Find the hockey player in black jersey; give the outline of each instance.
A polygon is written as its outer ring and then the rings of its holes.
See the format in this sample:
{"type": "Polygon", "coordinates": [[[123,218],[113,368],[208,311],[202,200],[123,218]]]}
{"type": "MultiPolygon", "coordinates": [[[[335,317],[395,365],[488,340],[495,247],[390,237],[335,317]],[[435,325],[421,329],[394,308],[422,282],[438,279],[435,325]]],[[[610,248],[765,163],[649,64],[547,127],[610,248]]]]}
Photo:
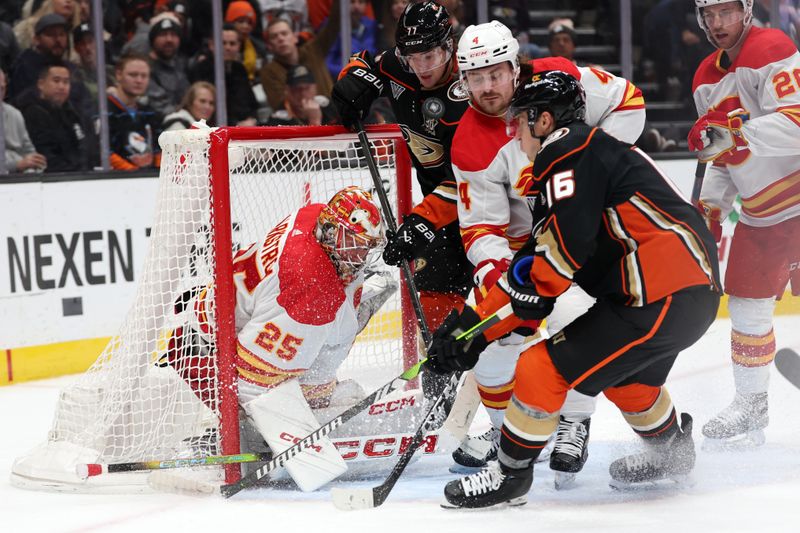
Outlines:
{"type": "Polygon", "coordinates": [[[470,287],[472,267],[466,258],[457,222],[456,185],[450,161],[450,145],[460,118],[468,106],[468,96],[460,83],[449,16],[446,9],[433,1],[408,4],[398,23],[395,47],[373,58],[368,52],[361,52],[343,69],[333,89],[332,98],[345,126],[352,128],[357,120],[362,120],[367,114],[373,101],[380,96],[388,97],[411,152],[413,161],[424,198],[405,219],[396,234],[388,234],[384,257],[386,264],[399,265],[401,261],[415,260],[415,280],[429,325],[434,330],[453,307],[460,308],[470,287]]]}
{"type": "Polygon", "coordinates": [[[603,392],[618,408],[635,433],[643,439],[645,452],[615,460],[609,468],[614,486],[681,478],[692,472],[696,453],[691,435],[692,418],[685,412],[679,417],[664,384],[677,354],[695,342],[715,319],[720,295],[716,245],[702,218],[642,151],[584,123],[584,92],[576,78],[560,71],[540,73],[521,83],[511,102],[509,125],[534,165],[526,190],[530,196],[545,197],[542,222],[529,243],[515,256],[506,279],[498,283],[476,309],[465,307],[460,315],[453,313],[436,332],[429,354],[430,366],[441,371],[470,368],[486,343],[506,333],[524,320],[546,318],[555,298],[575,282],[598,300],[593,308],[547,340],[522,353],[516,368],[514,392],[503,422],[498,460],[477,473],[449,483],[444,490],[448,507],[483,507],[525,504],[532,483],[533,462],[558,424],[559,413],[569,388],[593,396],[603,392]],[[454,338],[510,301],[515,313],[465,345],[454,338]]]}

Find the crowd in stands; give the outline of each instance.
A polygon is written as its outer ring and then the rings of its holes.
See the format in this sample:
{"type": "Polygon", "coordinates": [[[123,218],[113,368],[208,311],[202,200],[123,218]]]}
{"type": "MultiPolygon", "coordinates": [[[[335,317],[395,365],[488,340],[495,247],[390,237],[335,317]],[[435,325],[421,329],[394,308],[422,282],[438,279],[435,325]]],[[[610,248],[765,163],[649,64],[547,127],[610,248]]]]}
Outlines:
{"type": "MultiPolygon", "coordinates": [[[[157,136],[166,129],[186,128],[199,119],[216,126],[214,44],[219,38],[223,52],[227,125],[312,125],[337,123],[337,118],[329,97],[341,66],[340,2],[350,2],[351,51],[369,50],[373,55],[393,47],[396,23],[409,0],[222,0],[224,24],[220,35],[212,35],[212,0],[102,0],[103,46],[105,57],[111,168],[125,170],[152,168],[159,165],[157,136]]],[[[8,172],[79,171],[95,168],[100,164],[97,61],[98,51],[92,24],[92,0],[3,0],[0,12],[0,80],[8,172]]],[[[664,90],[677,84],[684,92],[696,65],[710,49],[695,20],[692,0],[662,0],[648,2],[643,37],[644,75],[656,79],[664,90]]],[[[553,19],[542,43],[529,40],[528,6],[524,0],[490,1],[492,6],[513,14],[509,17],[526,56],[559,55],[573,60],[578,38],[572,19],[553,19]]],[[[451,14],[456,36],[477,18],[475,2],[441,0],[451,14]]],[[[781,23],[795,37],[800,29],[798,0],[782,0],[781,23]]],[[[393,118],[389,105],[377,104],[370,120],[391,122],[393,118]]]]}

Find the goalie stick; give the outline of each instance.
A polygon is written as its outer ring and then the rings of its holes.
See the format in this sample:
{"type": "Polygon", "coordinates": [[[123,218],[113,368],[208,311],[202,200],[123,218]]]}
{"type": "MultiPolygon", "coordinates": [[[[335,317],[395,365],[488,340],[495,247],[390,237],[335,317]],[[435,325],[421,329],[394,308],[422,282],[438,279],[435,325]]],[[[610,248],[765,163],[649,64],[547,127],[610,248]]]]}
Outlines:
{"type": "MultiPolygon", "coordinates": [[[[410,461],[416,451],[424,441],[425,435],[435,421],[435,416],[444,403],[447,396],[454,393],[458,385],[461,372],[454,372],[450,377],[444,390],[436,399],[428,410],[422,423],[415,434],[413,440],[383,483],[375,487],[369,488],[332,488],[331,493],[334,505],[341,510],[353,510],[373,508],[383,504],[410,461]]],[[[467,342],[513,313],[510,302],[492,315],[457,337],[458,341],[467,342]]]]}
{"type": "Polygon", "coordinates": [[[775,358],[775,365],[780,374],[795,387],[800,389],[800,355],[794,349],[784,348],[777,351],[775,358]]]}
{"type": "Polygon", "coordinates": [[[201,466],[210,466],[226,464],[233,464],[269,461],[272,457],[272,453],[259,454],[246,453],[244,454],[213,456],[194,458],[158,460],[107,464],[99,463],[77,464],[76,473],[81,479],[111,473],[168,469],[201,466]]]}
{"type": "MultiPolygon", "coordinates": [[[[260,468],[250,473],[235,483],[221,486],[219,491],[224,497],[228,498],[247,488],[253,487],[270,472],[284,465],[291,459],[306,449],[311,448],[314,444],[376,402],[401,387],[410,380],[418,376],[424,363],[428,359],[423,359],[386,384],[375,391],[322,426],[276,456],[260,468]]],[[[459,340],[468,340],[478,335],[510,314],[512,307],[508,304],[498,311],[459,336],[459,340]]],[[[416,437],[407,450],[417,450],[419,443],[414,448],[416,437]]],[[[435,406],[446,395],[442,394],[433,405],[435,406]]],[[[426,418],[434,411],[433,407],[426,413],[426,418]]],[[[397,473],[398,477],[405,466],[397,473]]],[[[448,384],[452,383],[452,378],[448,384]]]]}

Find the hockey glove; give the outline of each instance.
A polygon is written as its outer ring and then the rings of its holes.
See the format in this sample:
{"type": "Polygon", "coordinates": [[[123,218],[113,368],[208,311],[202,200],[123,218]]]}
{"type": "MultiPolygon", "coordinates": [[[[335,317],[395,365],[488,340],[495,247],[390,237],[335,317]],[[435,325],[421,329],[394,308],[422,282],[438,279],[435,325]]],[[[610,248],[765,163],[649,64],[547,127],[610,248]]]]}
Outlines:
{"type": "Polygon", "coordinates": [[[363,60],[356,59],[342,71],[332,90],[332,99],[344,126],[352,130],[355,125],[356,121],[365,119],[374,100],[378,98],[383,88],[383,83],[363,60]]]}
{"type": "Polygon", "coordinates": [[[500,280],[499,284],[509,295],[514,313],[517,317],[526,320],[541,320],[545,318],[552,312],[555,302],[555,298],[539,296],[534,283],[530,280],[530,272],[534,256],[521,256],[514,259],[511,264],[507,281],[500,280]]]}
{"type": "Polygon", "coordinates": [[[480,317],[470,306],[465,306],[460,316],[457,310],[453,310],[434,334],[431,345],[428,351],[428,358],[425,364],[426,369],[438,374],[447,374],[457,371],[463,371],[471,369],[476,365],[480,355],[485,349],[489,343],[484,335],[480,334],[467,341],[456,340],[459,335],[473,327],[481,321],[480,317]]]}
{"type": "Polygon", "coordinates": [[[698,204],[698,208],[701,214],[704,218],[707,226],[715,240],[718,244],[722,238],[721,211],[719,207],[709,204],[701,200],[698,204]]]}
{"type": "Polygon", "coordinates": [[[421,216],[413,213],[406,217],[404,223],[398,228],[396,233],[388,230],[386,232],[387,241],[383,254],[384,262],[389,265],[398,266],[403,261],[411,260],[414,256],[416,251],[432,243],[435,238],[435,229],[433,225],[421,216]]]}
{"type": "Polygon", "coordinates": [[[748,144],[741,130],[742,126],[749,116],[742,108],[727,113],[720,111],[712,111],[699,118],[690,131],[688,137],[688,143],[690,150],[699,152],[698,159],[702,162],[714,161],[721,164],[728,164],[739,151],[748,149],[748,144]]]}
{"type": "Polygon", "coordinates": [[[487,259],[480,262],[474,270],[473,277],[474,284],[480,291],[482,296],[485,296],[489,289],[494,286],[508,269],[510,264],[510,259],[502,259],[498,260],[492,259],[487,259]]]}

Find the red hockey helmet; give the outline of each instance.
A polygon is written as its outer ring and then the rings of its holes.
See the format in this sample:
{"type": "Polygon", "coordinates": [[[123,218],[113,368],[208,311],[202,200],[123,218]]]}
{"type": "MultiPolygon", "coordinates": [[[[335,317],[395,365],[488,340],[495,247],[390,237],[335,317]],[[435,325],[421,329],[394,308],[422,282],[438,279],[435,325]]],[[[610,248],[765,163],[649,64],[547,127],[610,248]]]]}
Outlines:
{"type": "Polygon", "coordinates": [[[330,200],[319,215],[317,235],[319,242],[334,262],[340,275],[346,279],[351,278],[378,257],[385,244],[385,239],[380,211],[369,192],[356,186],[351,186],[338,191],[330,200]]]}

